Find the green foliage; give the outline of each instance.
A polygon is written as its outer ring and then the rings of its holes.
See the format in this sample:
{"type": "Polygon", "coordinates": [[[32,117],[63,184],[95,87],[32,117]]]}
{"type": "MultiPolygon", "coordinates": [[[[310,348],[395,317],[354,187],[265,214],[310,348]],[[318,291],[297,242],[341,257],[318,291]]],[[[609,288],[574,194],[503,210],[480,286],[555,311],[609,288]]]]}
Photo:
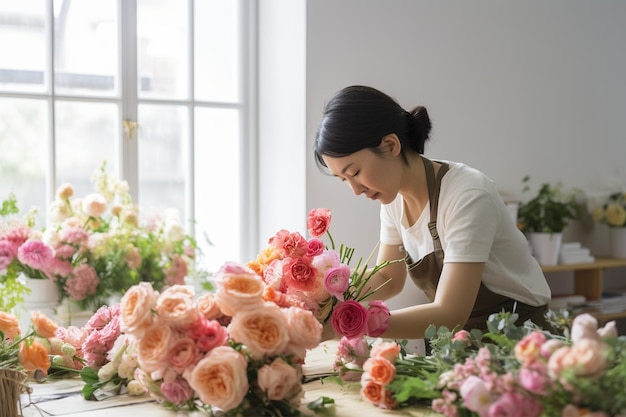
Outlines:
{"type": "MultiPolygon", "coordinates": [[[[528,233],[534,232],[543,233],[561,233],[570,222],[581,218],[582,206],[576,199],[576,195],[572,194],[565,195],[560,184],[554,186],[544,182],[540,188],[537,194],[527,202],[520,205],[518,211],[518,225],[523,232],[528,233]]],[[[524,185],[523,192],[529,191],[529,176],[526,176],[523,180],[524,185]]]]}

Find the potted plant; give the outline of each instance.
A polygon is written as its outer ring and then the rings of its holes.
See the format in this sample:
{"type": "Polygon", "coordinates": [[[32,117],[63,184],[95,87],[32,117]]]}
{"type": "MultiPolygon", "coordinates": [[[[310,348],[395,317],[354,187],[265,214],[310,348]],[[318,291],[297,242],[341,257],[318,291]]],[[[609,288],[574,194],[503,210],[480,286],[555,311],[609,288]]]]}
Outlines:
{"type": "Polygon", "coordinates": [[[605,224],[609,227],[609,233],[611,244],[611,256],[618,258],[626,258],[626,192],[618,191],[609,195],[602,206],[595,208],[592,214],[594,222],[598,223],[605,224]]]}
{"type": "MultiPolygon", "coordinates": [[[[518,211],[518,226],[527,236],[531,243],[535,255],[541,265],[552,265],[557,264],[563,231],[570,222],[580,218],[582,205],[577,200],[574,192],[565,192],[561,184],[552,185],[548,183],[543,183],[535,196],[526,202],[520,204],[518,211]],[[548,242],[548,250],[544,252],[544,242],[548,242]]],[[[523,180],[524,185],[522,192],[527,193],[530,189],[529,182],[531,177],[527,176],[523,180]]]]}

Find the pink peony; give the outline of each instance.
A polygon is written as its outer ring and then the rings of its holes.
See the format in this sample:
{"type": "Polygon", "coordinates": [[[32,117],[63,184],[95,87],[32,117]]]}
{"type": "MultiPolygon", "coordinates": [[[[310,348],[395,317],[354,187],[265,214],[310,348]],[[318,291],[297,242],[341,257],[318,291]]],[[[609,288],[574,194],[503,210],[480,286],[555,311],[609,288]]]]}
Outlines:
{"type": "Polygon", "coordinates": [[[337,305],[333,311],[331,317],[331,324],[336,333],[349,338],[355,338],[363,336],[367,330],[367,310],[363,305],[356,301],[352,300],[348,300],[337,305]]]}

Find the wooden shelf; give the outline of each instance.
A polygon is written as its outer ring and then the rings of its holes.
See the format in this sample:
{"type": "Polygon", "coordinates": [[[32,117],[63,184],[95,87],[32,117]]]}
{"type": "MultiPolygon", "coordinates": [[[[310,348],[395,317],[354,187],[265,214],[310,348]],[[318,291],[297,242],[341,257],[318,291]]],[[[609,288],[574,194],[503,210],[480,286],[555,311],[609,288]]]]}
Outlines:
{"type": "MultiPolygon", "coordinates": [[[[542,266],[543,273],[566,272],[574,272],[574,293],[583,295],[589,300],[601,300],[603,291],[603,271],[607,269],[626,267],[626,259],[604,258],[596,258],[595,262],[590,263],[570,264],[566,265],[562,264],[551,266],[542,266]]],[[[626,311],[607,314],[598,313],[593,315],[603,322],[619,318],[626,318],[626,311]]]]}

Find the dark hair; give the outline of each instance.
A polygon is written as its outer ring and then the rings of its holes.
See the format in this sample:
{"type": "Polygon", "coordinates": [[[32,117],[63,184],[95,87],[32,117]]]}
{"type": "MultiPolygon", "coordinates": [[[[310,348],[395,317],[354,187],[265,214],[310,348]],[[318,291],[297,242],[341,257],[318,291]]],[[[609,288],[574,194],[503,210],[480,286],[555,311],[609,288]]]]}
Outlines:
{"type": "Polygon", "coordinates": [[[363,149],[369,148],[376,152],[384,136],[395,132],[401,142],[401,154],[404,161],[408,162],[406,155],[408,149],[424,154],[424,143],[428,140],[431,127],[431,123],[425,107],[417,106],[410,112],[405,111],[394,99],[382,92],[371,87],[355,85],[347,87],[338,92],[327,105],[315,138],[314,151],[317,164],[321,167],[327,167],[321,156],[343,157],[363,149]]]}

